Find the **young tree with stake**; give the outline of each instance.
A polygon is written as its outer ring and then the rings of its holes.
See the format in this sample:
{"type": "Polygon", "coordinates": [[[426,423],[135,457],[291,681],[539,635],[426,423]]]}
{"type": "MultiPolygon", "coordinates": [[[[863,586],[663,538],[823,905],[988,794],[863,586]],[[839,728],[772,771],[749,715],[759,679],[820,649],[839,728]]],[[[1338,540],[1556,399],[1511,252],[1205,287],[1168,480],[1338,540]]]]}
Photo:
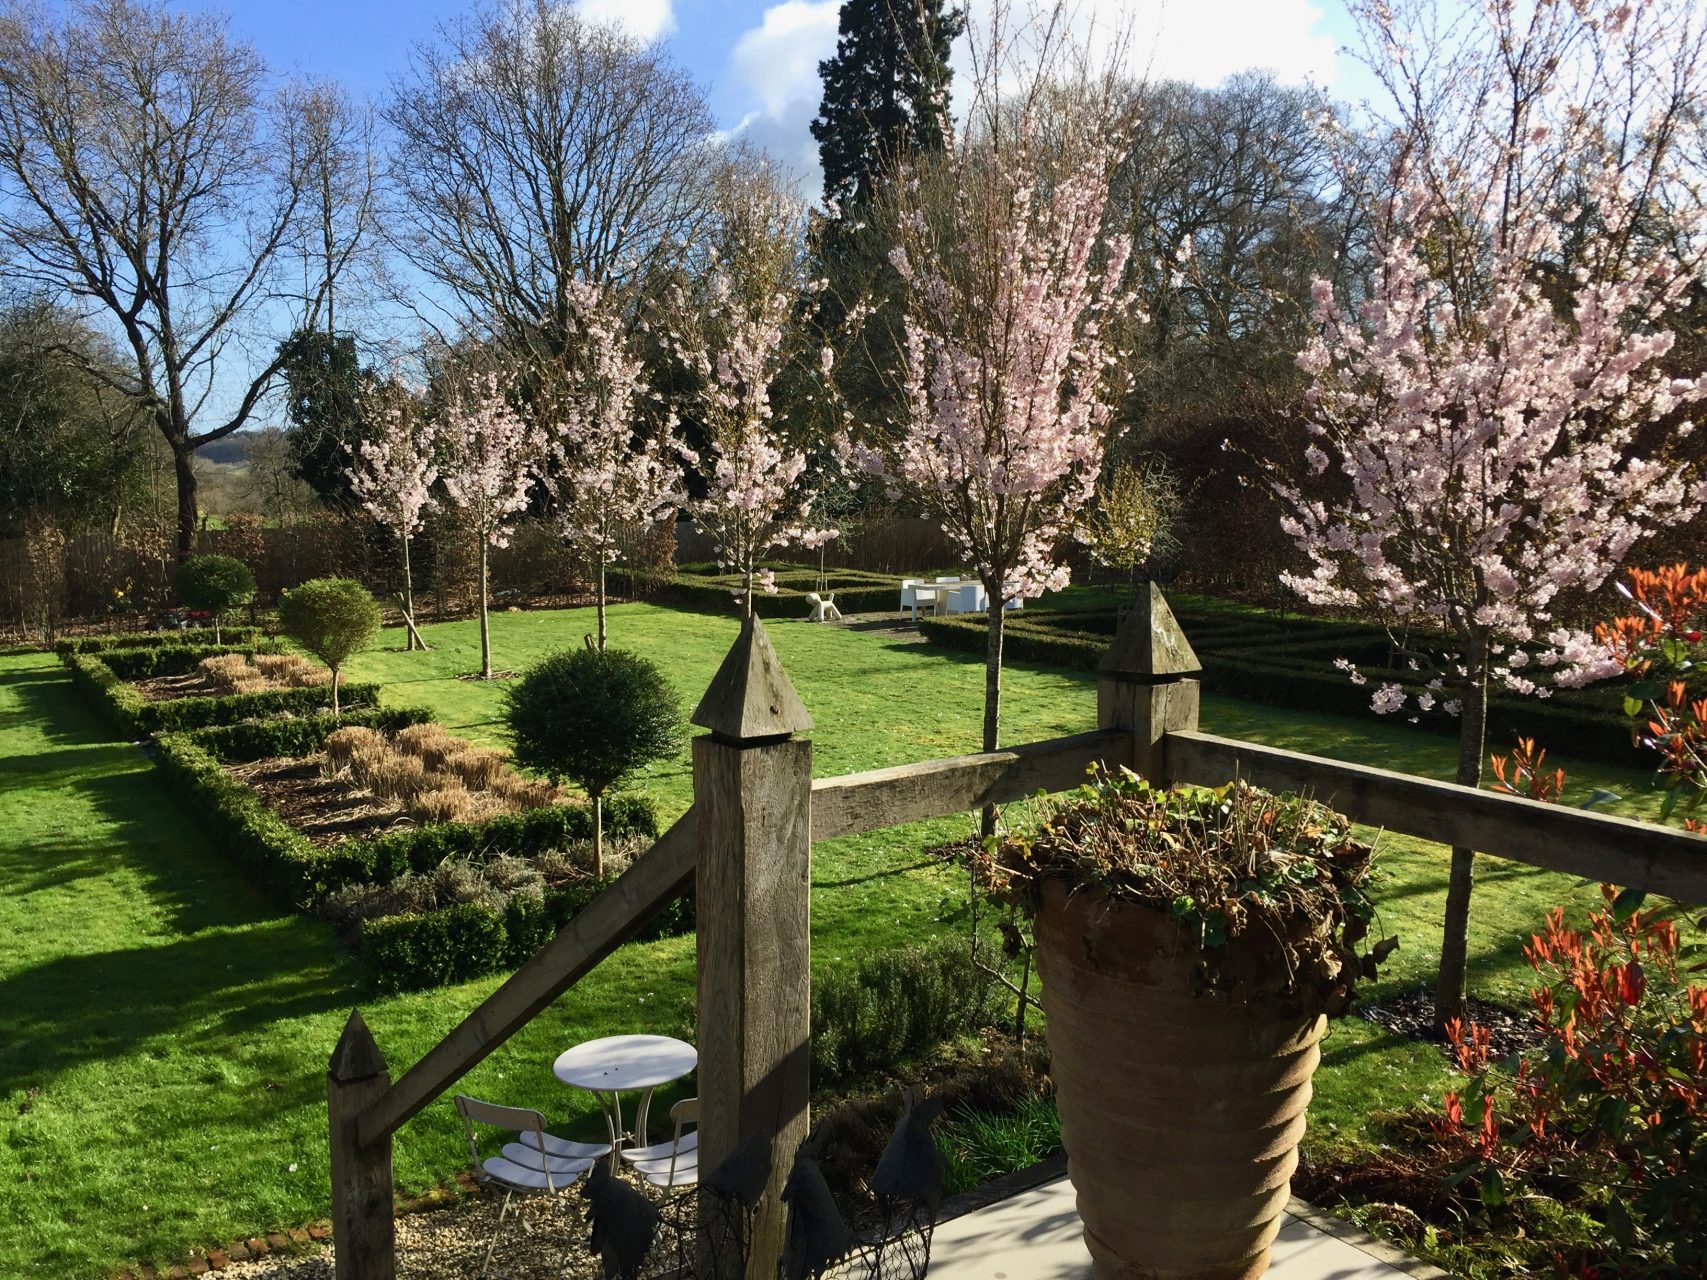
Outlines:
{"type": "Polygon", "coordinates": [[[597,612],[597,648],[604,650],[607,640],[606,567],[619,556],[620,534],[626,526],[661,523],[683,501],[674,456],[673,415],[651,436],[638,435],[640,406],[647,394],[642,363],[629,352],[610,293],[591,282],[577,281],[570,286],[570,305],[580,346],[573,366],[566,376],[552,450],[554,463],[549,479],[563,533],[585,551],[592,562],[597,612]]]}
{"type": "Polygon", "coordinates": [[[1012,49],[1001,13],[976,40],[979,67],[965,125],[941,164],[917,163],[897,186],[891,219],[899,239],[890,259],[907,293],[902,384],[903,416],[868,459],[919,511],[940,523],[983,585],[989,602],[983,749],[999,744],[1004,603],[1066,586],[1069,572],[1059,553],[1095,493],[1110,415],[1120,393],[1110,314],[1127,301],[1121,289],[1129,243],[1104,231],[1111,176],[1121,152],[1113,79],[1090,77],[1081,99],[1064,106],[1048,89],[1064,49],[1058,24],[1041,31],[1042,48],[1018,95],[1005,77],[1012,49]]]}
{"type": "Polygon", "coordinates": [[[452,506],[458,511],[477,546],[482,678],[493,678],[489,620],[489,549],[507,545],[514,520],[525,508],[542,454],[538,436],[508,402],[503,383],[494,373],[467,375],[453,387],[433,433],[441,458],[440,478],[452,506]]]}
{"type": "Polygon", "coordinates": [[[433,434],[418,396],[393,383],[369,397],[373,424],[371,438],[358,442],[352,451],[348,477],[352,489],[370,516],[397,536],[400,551],[403,587],[401,599],[407,635],[406,649],[425,648],[414,622],[410,538],[422,527],[422,514],[431,500],[431,490],[439,474],[434,457],[433,434]]]}
{"type": "MultiPolygon", "coordinates": [[[[1561,595],[1596,590],[1649,531],[1691,516],[1707,493],[1649,452],[1655,437],[1689,430],[1683,411],[1707,394],[1707,377],[1676,378],[1662,366],[1674,338],[1664,322],[1691,287],[1699,264],[1673,247],[1698,241],[1699,215],[1678,204],[1671,147],[1680,111],[1697,102],[1699,34],[1676,6],[1490,6],[1479,40],[1461,33],[1456,60],[1412,64],[1431,13],[1372,1],[1357,7],[1403,111],[1389,192],[1380,211],[1375,277],[1369,298],[1356,308],[1316,283],[1317,336],[1302,352],[1314,438],[1305,456],[1320,485],[1277,488],[1289,511],[1285,524],[1311,568],[1285,581],[1312,603],[1367,612],[1389,625],[1418,676],[1372,691],[1377,713],[1450,714],[1459,720],[1458,783],[1480,784],[1490,685],[1542,697],[1605,673],[1609,661],[1591,636],[1560,619],[1561,595]],[[1629,75],[1663,48],[1672,49],[1655,115],[1629,75]],[[1410,628],[1447,635],[1443,650],[1398,640],[1410,628]],[[1650,235],[1658,208],[1668,208],[1680,238],[1650,235]],[[1641,119],[1637,134],[1606,127],[1641,119]]],[[[1464,1011],[1474,851],[1453,849],[1435,1013],[1443,1024],[1464,1011]]]]}

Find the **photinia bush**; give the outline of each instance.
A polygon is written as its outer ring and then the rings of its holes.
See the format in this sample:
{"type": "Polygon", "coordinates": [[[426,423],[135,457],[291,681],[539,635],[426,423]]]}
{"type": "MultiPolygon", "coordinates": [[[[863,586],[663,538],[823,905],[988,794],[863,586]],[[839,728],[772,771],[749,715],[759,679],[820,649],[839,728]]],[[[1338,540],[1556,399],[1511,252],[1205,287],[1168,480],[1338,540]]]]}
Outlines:
{"type": "Polygon", "coordinates": [[[1641,910],[1632,894],[1602,886],[1604,902],[1581,929],[1566,923],[1563,908],[1555,908],[1524,951],[1543,983],[1531,993],[1536,1021],[1546,1040],[1540,1052],[1492,1063],[1487,1028],[1453,1019],[1447,1029],[1459,1067],[1470,1077],[1463,1088],[1447,1093],[1434,1131],[1454,1183],[1475,1187],[1483,1213],[1506,1220],[1522,1218],[1539,1198],[1573,1203],[1602,1222],[1610,1238],[1605,1247],[1555,1259],[1563,1273],[1578,1276],[1700,1276],[1707,1262],[1707,987],[1686,981],[1684,962],[1701,944],[1683,945],[1677,922],[1662,912],[1641,910]]]}

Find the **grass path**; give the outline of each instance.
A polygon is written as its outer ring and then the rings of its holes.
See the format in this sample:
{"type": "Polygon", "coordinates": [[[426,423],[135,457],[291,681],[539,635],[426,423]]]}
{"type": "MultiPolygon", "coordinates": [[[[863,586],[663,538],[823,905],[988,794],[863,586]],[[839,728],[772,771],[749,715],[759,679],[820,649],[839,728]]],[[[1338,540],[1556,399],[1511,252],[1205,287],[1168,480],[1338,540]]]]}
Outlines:
{"type": "MultiPolygon", "coordinates": [[[[0,1276],[98,1277],[136,1259],[179,1260],[188,1249],[313,1220],[325,1214],[324,1063],[350,1005],[359,1003],[395,1067],[409,1064],[498,983],[498,977],[405,997],[371,998],[325,926],[274,911],[202,836],[195,819],[160,791],[141,752],[112,738],[79,701],[50,654],[0,654],[0,1105],[6,1107],[0,1166],[0,1276]]],[[[826,775],[976,748],[982,672],[976,660],[886,638],[780,622],[770,632],[816,723],[817,773],[826,775]]],[[[628,947],[480,1067],[467,1082],[472,1093],[541,1106],[569,1126],[591,1119],[591,1105],[551,1080],[548,1062],[567,1043],[618,1030],[691,1031],[692,939],[628,947]]],[[[957,882],[921,857],[923,845],[967,829],[956,819],[819,845],[814,865],[814,965],[828,966],[933,929],[957,882]]],[[[1312,1116],[1314,1141],[1361,1138],[1371,1112],[1437,1093],[1444,1075],[1432,1050],[1394,1043],[1366,1024],[1349,1020],[1333,1030],[1312,1116]]],[[[1203,723],[1216,731],[1441,777],[1450,771],[1450,741],[1390,723],[1337,719],[1208,699],[1203,723]]],[[[497,686],[455,679],[478,659],[473,623],[428,627],[432,654],[396,653],[392,634],[353,664],[353,677],[386,680],[388,702],[428,704],[467,736],[497,742],[497,686]]],[[[1473,974],[1482,992],[1515,999],[1527,985],[1518,945],[1554,901],[1586,899],[1566,878],[1487,861],[1474,915],[1473,974]]],[[[1436,962],[1445,852],[1413,840],[1384,841],[1391,876],[1382,911],[1404,942],[1387,985],[1419,980],[1436,962]]],[[[613,638],[659,660],[690,708],[736,633],[733,620],[622,605],[612,612],[613,638]]],[[[1088,728],[1094,716],[1094,682],[1078,673],[1022,668],[1009,672],[1005,738],[1015,742],[1088,728]]],[[[397,1175],[405,1191],[422,1191],[458,1171],[466,1158],[449,1106],[433,1107],[398,1136],[397,1175]]],[[[495,616],[496,665],[513,668],[592,629],[590,611],[495,616]]],[[[1573,789],[1603,786],[1632,795],[1620,812],[1652,813],[1640,776],[1580,764],[1571,768],[1573,789]]],[[[685,754],[640,781],[669,818],[689,803],[685,754]]]]}

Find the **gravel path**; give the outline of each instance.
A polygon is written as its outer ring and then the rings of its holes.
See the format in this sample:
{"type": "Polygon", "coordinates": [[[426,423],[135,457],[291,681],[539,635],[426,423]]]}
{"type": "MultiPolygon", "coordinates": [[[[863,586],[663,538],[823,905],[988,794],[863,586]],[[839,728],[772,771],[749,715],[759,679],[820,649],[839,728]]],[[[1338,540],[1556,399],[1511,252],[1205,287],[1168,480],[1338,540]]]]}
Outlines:
{"type": "MultiPolygon", "coordinates": [[[[601,1270],[586,1247],[585,1203],[577,1187],[557,1197],[513,1200],[488,1274],[489,1280],[558,1280],[565,1276],[597,1277],[601,1270]]],[[[502,1197],[485,1191],[464,1197],[452,1206],[397,1217],[399,1276],[412,1280],[430,1280],[477,1275],[502,1197]]],[[[333,1249],[329,1243],[313,1250],[230,1264],[216,1274],[224,1280],[334,1280],[333,1249]]]]}

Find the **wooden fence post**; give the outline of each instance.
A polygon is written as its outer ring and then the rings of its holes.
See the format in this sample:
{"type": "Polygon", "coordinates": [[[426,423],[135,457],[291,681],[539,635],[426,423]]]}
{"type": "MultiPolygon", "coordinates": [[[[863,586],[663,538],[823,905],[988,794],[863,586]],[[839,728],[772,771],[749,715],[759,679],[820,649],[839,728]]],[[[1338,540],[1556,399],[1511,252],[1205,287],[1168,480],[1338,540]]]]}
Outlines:
{"type": "Polygon", "coordinates": [[[352,1011],[330,1061],[327,1080],[333,1232],[337,1280],[394,1280],[396,1272],[391,1134],[387,1133],[363,1146],[356,1132],[360,1112],[389,1088],[390,1078],[387,1062],[357,1009],[352,1011]]]}
{"type": "Polygon", "coordinates": [[[1153,581],[1124,617],[1109,648],[1098,666],[1098,728],[1132,731],[1132,756],[1122,762],[1159,786],[1171,782],[1165,761],[1164,740],[1168,732],[1197,730],[1199,717],[1201,665],[1159,587],[1153,581]]]}
{"type": "Polygon", "coordinates": [[[810,968],[811,741],[796,737],[813,726],[758,620],[750,617],[691,719],[711,732],[692,741],[697,860],[697,1021],[702,1168],[712,1169],[754,1131],[772,1134],[773,1174],[755,1226],[749,1276],[774,1277],[782,1246],[784,1217],[779,1194],[797,1147],[808,1131],[810,968]]]}

